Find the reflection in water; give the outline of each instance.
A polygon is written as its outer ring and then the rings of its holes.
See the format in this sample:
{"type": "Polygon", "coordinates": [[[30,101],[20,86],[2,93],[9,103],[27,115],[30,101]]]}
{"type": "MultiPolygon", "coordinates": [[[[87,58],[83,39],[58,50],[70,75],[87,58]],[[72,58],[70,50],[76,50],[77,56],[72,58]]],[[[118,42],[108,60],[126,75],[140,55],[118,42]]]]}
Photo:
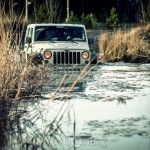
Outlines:
{"type": "Polygon", "coordinates": [[[80,148],[80,150],[94,150],[101,149],[114,150],[119,149],[123,150],[128,148],[128,150],[136,150],[138,145],[138,150],[143,150],[147,148],[149,144],[150,132],[150,76],[150,64],[135,64],[113,63],[109,63],[103,65],[95,66],[94,70],[90,72],[81,80],[74,84],[74,81],[78,79],[79,74],[60,74],[60,73],[51,75],[48,79],[47,85],[43,90],[43,98],[28,100],[18,103],[18,111],[22,112],[21,116],[13,131],[16,136],[11,136],[11,149],[47,149],[45,150],[54,149],[76,149],[80,148]],[[71,88],[70,94],[67,91],[71,88]],[[15,129],[18,127],[19,131],[15,129]],[[124,146],[121,145],[128,145],[124,146]]]}

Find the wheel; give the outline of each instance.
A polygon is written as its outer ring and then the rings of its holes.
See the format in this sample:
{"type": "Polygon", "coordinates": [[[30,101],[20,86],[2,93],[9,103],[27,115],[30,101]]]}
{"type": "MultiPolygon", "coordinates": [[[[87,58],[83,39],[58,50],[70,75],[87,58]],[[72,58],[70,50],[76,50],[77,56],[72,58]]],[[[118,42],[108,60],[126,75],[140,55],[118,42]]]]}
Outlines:
{"type": "Polygon", "coordinates": [[[42,58],[40,54],[37,54],[35,55],[30,58],[32,63],[35,65],[39,65],[43,64],[42,58]]]}
{"type": "Polygon", "coordinates": [[[91,60],[91,64],[96,64],[97,62],[97,58],[95,58],[91,60]]]}
{"type": "Polygon", "coordinates": [[[91,64],[96,64],[97,63],[98,53],[97,53],[93,51],[92,52],[91,64]]]}
{"type": "Polygon", "coordinates": [[[26,53],[25,58],[27,63],[34,66],[42,65],[43,64],[43,60],[41,54],[38,54],[31,56],[30,55],[26,53]]]}

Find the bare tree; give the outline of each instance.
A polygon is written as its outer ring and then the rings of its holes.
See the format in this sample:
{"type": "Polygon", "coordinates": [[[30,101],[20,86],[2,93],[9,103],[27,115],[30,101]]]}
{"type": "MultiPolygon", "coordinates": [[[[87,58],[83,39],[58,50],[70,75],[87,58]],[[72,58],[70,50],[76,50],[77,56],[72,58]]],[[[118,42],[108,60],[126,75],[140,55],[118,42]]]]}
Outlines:
{"type": "Polygon", "coordinates": [[[62,18],[61,13],[62,15],[62,2],[65,2],[62,0],[45,0],[46,7],[48,19],[48,21],[53,23],[56,22],[54,23],[60,22],[62,18]]]}
{"type": "Polygon", "coordinates": [[[39,0],[30,0],[31,4],[32,12],[33,13],[29,15],[32,17],[32,21],[33,19],[36,23],[38,20],[38,14],[40,5],[43,4],[43,1],[39,0]]]}
{"type": "Polygon", "coordinates": [[[138,18],[139,22],[144,23],[149,22],[150,20],[150,2],[146,4],[144,4],[141,0],[141,7],[139,11],[138,18]]]}

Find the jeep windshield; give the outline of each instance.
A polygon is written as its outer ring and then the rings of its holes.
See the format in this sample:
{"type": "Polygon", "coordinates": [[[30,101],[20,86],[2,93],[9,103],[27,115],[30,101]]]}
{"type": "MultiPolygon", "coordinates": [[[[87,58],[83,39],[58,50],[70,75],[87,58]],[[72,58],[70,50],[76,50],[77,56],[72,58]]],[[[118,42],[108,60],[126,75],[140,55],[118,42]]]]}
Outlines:
{"type": "Polygon", "coordinates": [[[73,41],[82,42],[86,42],[86,38],[84,28],[80,27],[64,26],[37,26],[35,29],[34,41],[52,41],[50,42],[57,41],[55,42],[60,41],[70,41],[75,42],[73,41]]]}

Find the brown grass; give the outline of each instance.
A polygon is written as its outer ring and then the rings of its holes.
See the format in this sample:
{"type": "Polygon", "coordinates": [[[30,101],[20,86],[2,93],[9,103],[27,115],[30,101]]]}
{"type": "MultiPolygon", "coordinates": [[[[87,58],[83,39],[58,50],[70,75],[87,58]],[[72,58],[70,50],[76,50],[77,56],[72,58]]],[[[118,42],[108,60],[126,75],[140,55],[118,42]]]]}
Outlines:
{"type": "MultiPolygon", "coordinates": [[[[40,91],[42,87],[45,83],[44,79],[47,70],[42,68],[42,69],[32,66],[30,66],[26,63],[21,63],[20,58],[20,45],[22,37],[23,30],[21,26],[24,23],[18,20],[9,18],[5,13],[1,7],[0,8],[0,61],[0,147],[3,149],[7,144],[9,140],[7,135],[10,135],[10,132],[13,132],[13,129],[9,129],[17,123],[15,122],[19,122],[19,115],[15,114],[16,115],[12,115],[12,110],[16,109],[20,99],[35,97],[40,95],[40,91]]],[[[17,109],[16,112],[18,111],[17,109]]]]}
{"type": "Polygon", "coordinates": [[[23,31],[25,23],[19,20],[13,19],[6,15],[4,11],[3,12],[1,8],[0,15],[0,66],[0,100],[17,99],[33,96],[42,86],[43,84],[43,76],[46,72],[45,73],[46,70],[37,69],[36,67],[30,66],[26,63],[25,64],[21,63],[20,59],[20,44],[22,39],[23,33],[23,31]]]}
{"type": "Polygon", "coordinates": [[[145,25],[134,28],[128,31],[123,31],[119,30],[113,33],[104,33],[100,36],[98,44],[100,53],[99,58],[102,61],[116,61],[135,62],[150,62],[150,24],[146,25],[145,25]]]}

